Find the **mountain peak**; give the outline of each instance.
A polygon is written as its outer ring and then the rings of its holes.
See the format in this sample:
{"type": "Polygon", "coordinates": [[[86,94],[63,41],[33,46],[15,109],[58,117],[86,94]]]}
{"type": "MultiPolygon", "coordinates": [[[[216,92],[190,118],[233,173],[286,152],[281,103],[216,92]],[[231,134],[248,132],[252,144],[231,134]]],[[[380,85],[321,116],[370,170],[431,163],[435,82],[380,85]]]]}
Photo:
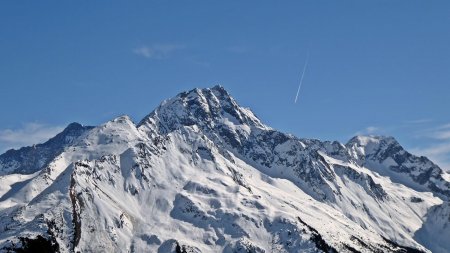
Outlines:
{"type": "Polygon", "coordinates": [[[222,94],[220,95],[231,97],[229,93],[222,85],[219,84],[214,86],[210,89],[212,90],[218,94],[222,94]]]}
{"type": "Polygon", "coordinates": [[[395,138],[390,136],[363,135],[359,135],[354,137],[347,142],[346,146],[349,150],[352,155],[359,158],[366,157],[378,157],[379,160],[383,160],[392,155],[400,152],[404,152],[403,148],[395,138]]]}
{"type": "Polygon", "coordinates": [[[172,101],[180,99],[193,100],[200,97],[200,101],[205,102],[206,102],[206,99],[213,99],[218,101],[216,102],[232,101],[236,103],[234,99],[232,98],[230,94],[223,86],[219,85],[216,85],[211,88],[195,88],[189,91],[182,92],[173,98],[168,100],[166,100],[164,104],[170,103],[170,101],[172,101]]]}
{"type": "Polygon", "coordinates": [[[360,145],[365,146],[371,144],[378,144],[382,142],[387,143],[393,143],[391,144],[398,143],[398,142],[395,138],[391,136],[371,135],[359,135],[355,136],[348,141],[348,144],[351,144],[356,143],[360,145]]]}
{"type": "Polygon", "coordinates": [[[241,107],[237,103],[223,86],[217,85],[211,88],[196,88],[192,90],[180,93],[176,96],[163,102],[160,106],[141,121],[137,127],[151,129],[159,132],[166,133],[175,130],[183,126],[187,126],[196,125],[203,128],[211,129],[219,125],[225,124],[230,125],[246,125],[249,127],[266,128],[254,114],[251,110],[241,107]]]}

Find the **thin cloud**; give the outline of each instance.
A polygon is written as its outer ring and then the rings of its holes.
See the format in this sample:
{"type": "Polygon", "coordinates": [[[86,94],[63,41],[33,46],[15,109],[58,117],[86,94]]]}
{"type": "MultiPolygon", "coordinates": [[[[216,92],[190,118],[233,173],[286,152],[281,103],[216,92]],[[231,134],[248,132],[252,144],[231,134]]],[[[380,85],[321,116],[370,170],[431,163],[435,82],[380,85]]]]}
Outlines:
{"type": "Polygon", "coordinates": [[[148,59],[154,59],[159,60],[168,58],[168,57],[176,51],[178,51],[184,49],[185,47],[184,45],[176,44],[154,44],[152,45],[144,45],[133,49],[133,53],[148,59]]]}
{"type": "Polygon", "coordinates": [[[406,124],[415,125],[419,124],[423,124],[432,122],[434,120],[428,119],[418,119],[414,120],[408,120],[403,122],[406,124]]]}
{"type": "Polygon", "coordinates": [[[446,124],[438,127],[433,131],[432,130],[430,136],[438,140],[447,141],[447,140],[450,141],[450,124],[446,124]]]}
{"type": "Polygon", "coordinates": [[[426,129],[418,132],[416,136],[416,137],[421,138],[429,138],[442,141],[449,140],[450,142],[450,124],[445,124],[439,126],[426,129]]]}
{"type": "Polygon", "coordinates": [[[419,133],[418,137],[432,142],[430,144],[424,147],[416,148],[412,151],[418,154],[426,156],[443,168],[443,169],[450,172],[450,124],[445,124],[432,128],[428,129],[419,133]]]}
{"type": "Polygon", "coordinates": [[[373,126],[370,126],[366,127],[366,128],[355,133],[355,135],[370,135],[382,132],[382,129],[379,127],[373,126]]]}
{"type": "Polygon", "coordinates": [[[445,131],[439,131],[433,134],[432,137],[438,140],[450,140],[450,129],[449,129],[445,131]]]}
{"type": "Polygon", "coordinates": [[[64,129],[64,127],[58,126],[49,126],[44,124],[34,123],[28,123],[17,129],[0,129],[0,151],[1,153],[9,149],[14,148],[16,149],[25,146],[29,146],[35,144],[41,143],[46,141],[60,132],[64,129]]]}

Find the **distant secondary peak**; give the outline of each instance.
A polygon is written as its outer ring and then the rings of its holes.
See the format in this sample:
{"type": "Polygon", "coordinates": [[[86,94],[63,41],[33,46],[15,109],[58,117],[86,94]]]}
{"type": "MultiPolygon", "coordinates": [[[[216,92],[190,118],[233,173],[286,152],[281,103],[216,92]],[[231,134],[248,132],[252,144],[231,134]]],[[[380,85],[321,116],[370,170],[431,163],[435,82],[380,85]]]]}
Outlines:
{"type": "Polygon", "coordinates": [[[55,138],[62,135],[64,136],[67,135],[74,135],[78,136],[79,135],[83,132],[91,129],[95,127],[91,126],[85,126],[81,124],[76,122],[72,122],[60,133],[53,138],[55,138]]]}
{"type": "Polygon", "coordinates": [[[348,146],[352,144],[357,144],[360,146],[374,145],[385,144],[398,144],[398,142],[394,137],[390,136],[386,136],[366,135],[368,136],[362,135],[358,135],[360,136],[356,136],[349,140],[348,144],[347,142],[347,146],[348,146]]]}
{"type": "Polygon", "coordinates": [[[80,129],[84,127],[80,124],[81,123],[76,122],[73,122],[69,124],[66,128],[67,129],[80,129]]]}
{"type": "Polygon", "coordinates": [[[120,116],[119,116],[113,119],[112,122],[121,123],[131,123],[129,122],[133,123],[132,122],[131,118],[127,115],[122,115],[120,116]]]}

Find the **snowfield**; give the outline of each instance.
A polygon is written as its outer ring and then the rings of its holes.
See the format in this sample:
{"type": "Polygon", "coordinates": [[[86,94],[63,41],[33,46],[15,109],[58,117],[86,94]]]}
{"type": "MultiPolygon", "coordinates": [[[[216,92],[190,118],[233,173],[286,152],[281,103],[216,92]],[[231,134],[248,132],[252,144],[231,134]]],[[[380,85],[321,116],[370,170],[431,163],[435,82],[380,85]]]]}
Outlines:
{"type": "Polygon", "coordinates": [[[65,131],[73,138],[61,138],[39,145],[39,152],[35,152],[45,164],[39,168],[26,166],[33,157],[27,150],[0,156],[0,252],[12,252],[22,248],[36,251],[37,247],[56,252],[450,252],[450,187],[449,176],[427,158],[414,156],[403,149],[393,137],[356,136],[346,144],[299,138],[280,132],[265,125],[248,109],[240,107],[222,86],[205,89],[195,89],[165,101],[137,125],[125,115],[94,128],[75,125],[76,131],[65,131]]]}

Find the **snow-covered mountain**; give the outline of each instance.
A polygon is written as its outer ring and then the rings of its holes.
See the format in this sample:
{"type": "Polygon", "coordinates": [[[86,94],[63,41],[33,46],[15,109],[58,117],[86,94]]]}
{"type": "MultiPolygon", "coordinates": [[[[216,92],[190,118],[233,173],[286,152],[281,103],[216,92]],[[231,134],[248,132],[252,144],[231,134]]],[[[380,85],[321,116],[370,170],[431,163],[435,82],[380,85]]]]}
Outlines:
{"type": "Polygon", "coordinates": [[[54,252],[450,252],[450,188],[449,175],[425,157],[417,157],[409,153],[392,137],[356,136],[346,144],[300,138],[280,132],[265,125],[248,109],[239,106],[223,87],[216,86],[209,89],[195,89],[165,101],[137,125],[125,115],[94,128],[77,126],[77,133],[57,135],[74,137],[67,141],[55,141],[49,152],[9,151],[0,158],[0,251],[35,252],[39,248],[54,252]]]}

